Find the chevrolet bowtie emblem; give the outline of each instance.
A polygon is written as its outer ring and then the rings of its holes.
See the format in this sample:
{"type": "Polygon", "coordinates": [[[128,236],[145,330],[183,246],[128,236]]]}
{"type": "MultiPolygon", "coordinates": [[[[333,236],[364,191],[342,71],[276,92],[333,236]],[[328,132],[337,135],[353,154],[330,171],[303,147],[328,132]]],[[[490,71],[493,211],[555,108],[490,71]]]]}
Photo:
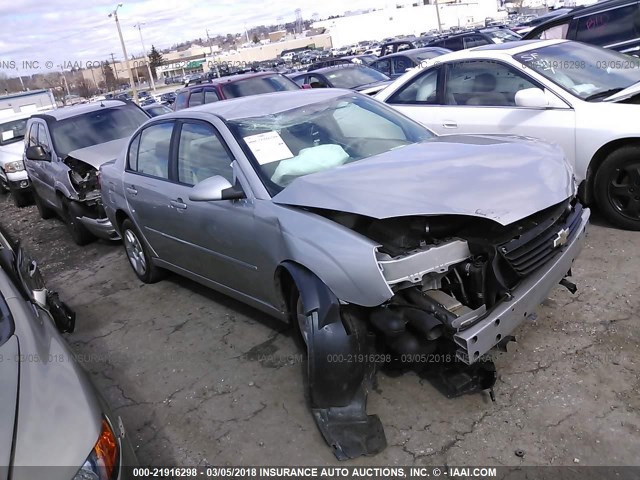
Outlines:
{"type": "Polygon", "coordinates": [[[554,239],[553,243],[553,247],[556,248],[561,246],[567,243],[569,235],[569,229],[560,229],[562,230],[558,231],[556,236],[554,239]]]}

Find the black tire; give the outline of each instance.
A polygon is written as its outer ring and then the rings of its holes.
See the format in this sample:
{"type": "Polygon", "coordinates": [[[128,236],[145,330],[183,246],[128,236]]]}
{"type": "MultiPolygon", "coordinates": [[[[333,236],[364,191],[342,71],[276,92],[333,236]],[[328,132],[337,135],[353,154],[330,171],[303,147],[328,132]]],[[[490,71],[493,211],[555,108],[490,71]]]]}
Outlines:
{"type": "Polygon", "coordinates": [[[122,240],[129,263],[137,277],[143,282],[149,284],[157,282],[166,276],[165,270],[153,264],[151,255],[149,254],[149,250],[143,238],[137,229],[129,219],[125,219],[122,224],[121,228],[122,240]]]}
{"type": "Polygon", "coordinates": [[[77,245],[82,246],[86,245],[96,240],[96,237],[84,227],[73,212],[73,207],[70,201],[63,199],[63,218],[67,226],[73,240],[77,245]]]}
{"type": "Polygon", "coordinates": [[[12,194],[14,205],[19,208],[27,207],[32,201],[32,197],[31,192],[14,191],[12,194]]]}
{"type": "Polygon", "coordinates": [[[594,181],[594,194],[597,206],[608,221],[618,227],[629,230],[640,231],[640,146],[625,146],[609,154],[597,170],[594,181]]]}
{"type": "Polygon", "coordinates": [[[35,191],[33,193],[33,199],[39,214],[42,219],[49,219],[55,217],[55,211],[48,207],[44,205],[43,201],[35,191]]]}
{"type": "Polygon", "coordinates": [[[0,195],[8,193],[9,191],[8,185],[1,179],[0,180],[0,195]]]}

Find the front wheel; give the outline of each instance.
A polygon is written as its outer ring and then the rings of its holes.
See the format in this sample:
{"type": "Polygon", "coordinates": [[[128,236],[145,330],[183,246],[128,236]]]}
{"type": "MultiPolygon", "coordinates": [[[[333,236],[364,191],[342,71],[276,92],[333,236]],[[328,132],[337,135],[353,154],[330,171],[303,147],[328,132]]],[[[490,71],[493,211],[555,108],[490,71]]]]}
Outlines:
{"type": "Polygon", "coordinates": [[[625,146],[611,153],[603,162],[598,169],[594,181],[594,192],[598,208],[611,223],[621,228],[636,231],[640,230],[640,146],[625,146]]]}
{"type": "Polygon", "coordinates": [[[129,262],[137,277],[144,283],[154,283],[160,280],[165,275],[165,271],[153,264],[147,247],[137,229],[128,218],[122,224],[121,232],[124,246],[129,262]]]}
{"type": "Polygon", "coordinates": [[[97,239],[80,221],[79,218],[75,215],[73,206],[70,201],[63,201],[63,217],[73,240],[78,246],[83,246],[97,239]]]}
{"type": "Polygon", "coordinates": [[[21,208],[29,205],[32,201],[32,197],[30,192],[14,191],[12,195],[15,207],[21,208]]]}

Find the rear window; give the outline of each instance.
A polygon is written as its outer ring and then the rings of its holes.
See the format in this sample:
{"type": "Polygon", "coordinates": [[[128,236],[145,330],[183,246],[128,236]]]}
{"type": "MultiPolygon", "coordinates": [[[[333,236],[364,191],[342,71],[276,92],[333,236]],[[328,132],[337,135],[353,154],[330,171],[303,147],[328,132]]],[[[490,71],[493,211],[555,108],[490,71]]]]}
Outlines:
{"type": "Polygon", "coordinates": [[[225,98],[233,98],[283,91],[292,91],[299,90],[299,86],[294,82],[288,78],[281,75],[275,75],[271,76],[263,76],[250,78],[225,84],[222,88],[225,98]]]}

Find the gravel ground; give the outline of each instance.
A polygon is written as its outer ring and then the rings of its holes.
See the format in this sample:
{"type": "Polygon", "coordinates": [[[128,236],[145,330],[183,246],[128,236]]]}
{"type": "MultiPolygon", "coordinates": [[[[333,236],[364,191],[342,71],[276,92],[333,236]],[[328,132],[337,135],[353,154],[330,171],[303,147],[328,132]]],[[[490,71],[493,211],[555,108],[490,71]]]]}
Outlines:
{"type": "MultiPolygon", "coordinates": [[[[120,243],[97,242],[85,247],[74,246],[61,220],[40,220],[34,206],[16,210],[8,196],[0,197],[3,209],[0,223],[22,240],[41,265],[46,281],[77,311],[77,328],[67,338],[98,386],[124,422],[142,464],[157,465],[325,465],[338,464],[321,437],[308,410],[304,393],[301,357],[289,330],[261,313],[176,275],[154,285],[143,285],[133,276],[120,243]]],[[[580,291],[575,295],[558,286],[538,312],[538,317],[518,330],[517,340],[496,362],[499,374],[495,404],[483,393],[448,400],[430,384],[412,373],[396,377],[378,374],[378,388],[369,397],[369,413],[378,413],[385,427],[389,447],[378,456],[350,461],[348,465],[637,465],[640,457],[640,333],[638,326],[640,267],[640,234],[612,229],[595,218],[584,251],[572,270],[580,291]]]]}

